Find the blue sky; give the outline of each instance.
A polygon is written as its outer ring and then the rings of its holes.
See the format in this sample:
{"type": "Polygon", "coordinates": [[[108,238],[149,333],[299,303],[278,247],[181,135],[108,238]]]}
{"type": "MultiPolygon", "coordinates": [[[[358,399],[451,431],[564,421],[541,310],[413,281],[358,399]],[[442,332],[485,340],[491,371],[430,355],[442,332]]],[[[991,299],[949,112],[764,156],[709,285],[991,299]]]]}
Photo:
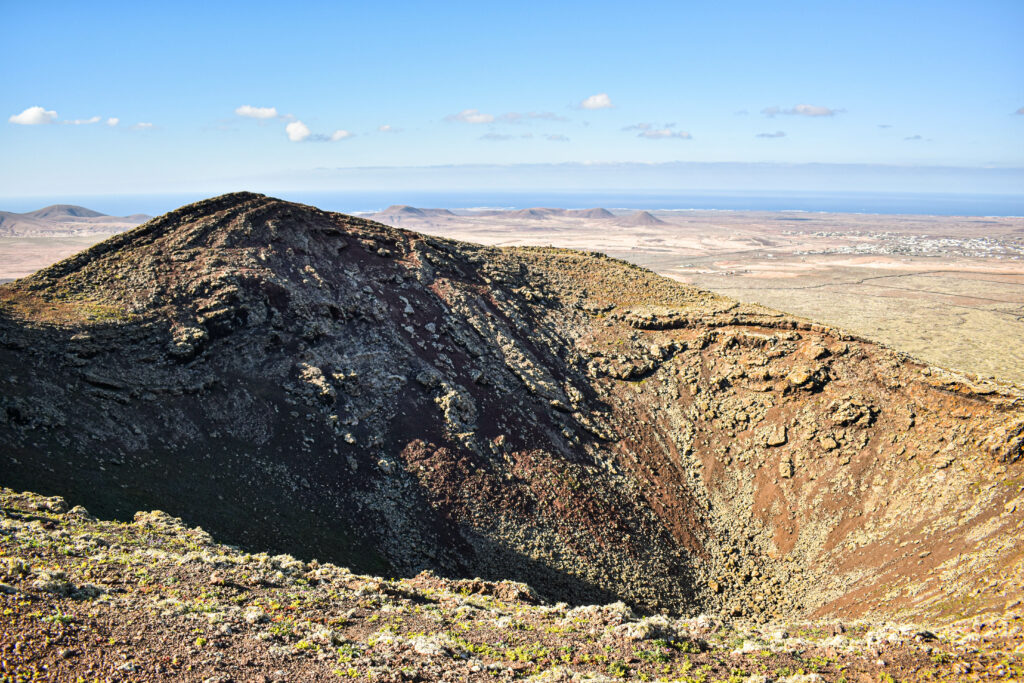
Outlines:
{"type": "MultiPolygon", "coordinates": [[[[956,190],[956,180],[928,185],[918,168],[1024,168],[1024,2],[677,2],[359,3],[180,2],[172,3],[18,3],[0,0],[0,22],[5,28],[5,59],[0,71],[0,196],[223,191],[242,188],[327,190],[423,183],[469,187],[495,167],[507,178],[510,165],[551,165],[543,186],[630,183],[630,163],[654,165],[642,183],[671,189],[678,176],[656,170],[669,162],[728,162],[734,165],[850,164],[904,168],[906,183],[882,173],[878,189],[956,190]],[[359,167],[395,167],[394,174],[376,171],[360,181],[359,167]],[[410,173],[408,167],[436,167],[437,171],[410,173]],[[607,169],[598,183],[594,167],[607,169]]],[[[976,177],[971,191],[986,190],[976,177]]]]}

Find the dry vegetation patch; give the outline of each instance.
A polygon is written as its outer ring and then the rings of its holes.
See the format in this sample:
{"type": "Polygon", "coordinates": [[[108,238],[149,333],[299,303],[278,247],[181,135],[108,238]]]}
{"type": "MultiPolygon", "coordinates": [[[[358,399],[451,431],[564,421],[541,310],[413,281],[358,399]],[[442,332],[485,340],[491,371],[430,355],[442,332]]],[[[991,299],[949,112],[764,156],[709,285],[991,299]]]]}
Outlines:
{"type": "Polygon", "coordinates": [[[95,301],[85,297],[69,298],[60,298],[30,291],[7,288],[0,288],[0,314],[22,321],[33,324],[65,326],[129,321],[133,317],[124,310],[123,306],[95,301]]]}

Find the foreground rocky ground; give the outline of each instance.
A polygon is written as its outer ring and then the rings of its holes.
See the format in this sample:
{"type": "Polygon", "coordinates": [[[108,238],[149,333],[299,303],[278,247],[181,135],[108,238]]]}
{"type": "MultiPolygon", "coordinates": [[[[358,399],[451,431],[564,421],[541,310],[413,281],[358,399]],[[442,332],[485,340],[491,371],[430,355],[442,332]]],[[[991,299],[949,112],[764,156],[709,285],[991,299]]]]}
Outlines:
{"type": "Polygon", "coordinates": [[[310,681],[352,679],[385,681],[462,680],[612,681],[643,680],[756,682],[1024,680],[1024,612],[1020,605],[942,627],[866,620],[775,621],[760,625],[702,615],[685,618],[639,615],[622,603],[574,607],[543,603],[525,583],[446,580],[429,573],[398,581],[360,575],[335,565],[300,561],[287,555],[252,554],[213,542],[210,535],[162,512],[139,512],[131,524],[97,520],[80,506],[71,507],[62,499],[0,489],[0,681],[60,680],[65,681],[310,681]]]}

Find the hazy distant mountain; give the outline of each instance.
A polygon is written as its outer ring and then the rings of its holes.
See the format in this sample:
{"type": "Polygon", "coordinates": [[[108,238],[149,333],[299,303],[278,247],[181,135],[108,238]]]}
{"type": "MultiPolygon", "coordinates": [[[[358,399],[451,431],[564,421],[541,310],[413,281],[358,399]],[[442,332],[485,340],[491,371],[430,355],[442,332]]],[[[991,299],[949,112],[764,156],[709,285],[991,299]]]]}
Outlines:
{"type": "Polygon", "coordinates": [[[422,216],[439,215],[455,215],[447,209],[433,208],[419,208],[407,205],[392,205],[378,213],[385,214],[394,214],[422,216]]]}
{"type": "Polygon", "coordinates": [[[666,225],[665,221],[662,221],[646,211],[637,211],[627,216],[621,217],[618,222],[620,225],[629,226],[645,226],[666,225]]]}
{"type": "Polygon", "coordinates": [[[9,212],[0,212],[0,236],[11,236],[19,234],[32,234],[44,232],[49,227],[49,223],[32,218],[25,214],[21,214],[9,212]]]}
{"type": "Polygon", "coordinates": [[[552,208],[535,207],[504,212],[507,216],[511,217],[533,219],[545,219],[550,217],[564,214],[564,210],[552,208]]]}
{"type": "MultiPolygon", "coordinates": [[[[555,218],[571,218],[593,220],[615,219],[615,215],[603,208],[573,209],[542,207],[531,207],[522,209],[473,211],[470,215],[475,218],[493,218],[535,221],[544,221],[555,218]]],[[[433,218],[456,218],[460,216],[446,209],[426,209],[403,205],[393,205],[381,211],[364,215],[365,217],[389,225],[398,226],[422,227],[423,222],[429,222],[433,218]]]]}
{"type": "Polygon", "coordinates": [[[105,216],[102,213],[80,206],[64,204],[56,204],[23,214],[29,217],[46,220],[64,220],[70,218],[91,218],[105,216]]]}
{"type": "Polygon", "coordinates": [[[149,220],[151,216],[139,214],[123,217],[110,216],[81,206],[62,204],[57,204],[26,213],[0,212],[0,236],[12,237],[19,236],[104,234],[118,233],[136,226],[149,220]]]}
{"type": "Polygon", "coordinates": [[[616,217],[611,212],[603,208],[577,209],[569,209],[537,207],[518,210],[493,212],[493,215],[498,215],[539,220],[555,217],[567,217],[591,219],[607,219],[616,217]]]}
{"type": "Polygon", "coordinates": [[[418,223],[436,217],[449,217],[455,215],[447,209],[431,208],[420,208],[407,205],[391,205],[384,210],[366,215],[367,218],[391,225],[398,226],[410,221],[418,223]]]}
{"type": "Polygon", "coordinates": [[[582,209],[566,210],[565,215],[574,217],[590,219],[610,219],[616,217],[611,212],[603,208],[593,208],[589,209],[582,209]]]}

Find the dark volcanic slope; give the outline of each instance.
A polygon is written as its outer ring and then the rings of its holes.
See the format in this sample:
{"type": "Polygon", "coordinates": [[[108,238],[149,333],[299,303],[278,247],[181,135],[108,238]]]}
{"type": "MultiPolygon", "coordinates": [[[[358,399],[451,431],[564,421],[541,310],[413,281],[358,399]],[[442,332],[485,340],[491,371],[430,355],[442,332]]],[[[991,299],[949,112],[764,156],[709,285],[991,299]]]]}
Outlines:
{"type": "Polygon", "coordinates": [[[3,485],[65,495],[104,515],[158,507],[237,543],[334,561],[365,571],[411,574],[428,567],[450,575],[526,580],[547,596],[573,600],[624,599],[639,606],[718,610],[755,616],[800,610],[824,614],[906,610],[947,616],[979,610],[1021,594],[1024,412],[1018,390],[974,383],[826,328],[673,283],[642,269],[597,255],[549,249],[495,249],[442,240],[244,192],[184,207],[0,290],[0,433],[3,485]]]}

